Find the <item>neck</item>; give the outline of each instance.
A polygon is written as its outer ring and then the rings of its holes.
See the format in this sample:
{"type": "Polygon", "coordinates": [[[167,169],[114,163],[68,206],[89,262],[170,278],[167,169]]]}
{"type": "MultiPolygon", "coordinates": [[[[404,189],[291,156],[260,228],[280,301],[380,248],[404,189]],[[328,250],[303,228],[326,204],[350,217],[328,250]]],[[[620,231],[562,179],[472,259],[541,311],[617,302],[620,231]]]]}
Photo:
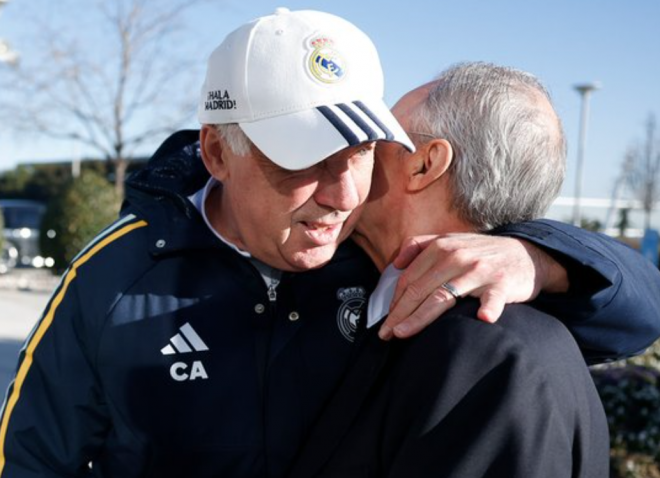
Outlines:
{"type": "Polygon", "coordinates": [[[383,272],[388,265],[395,259],[401,246],[401,243],[406,236],[402,234],[406,229],[402,222],[402,215],[396,215],[392,214],[391,217],[385,217],[380,220],[374,218],[366,219],[361,219],[351,237],[355,242],[359,246],[365,251],[380,272],[383,272]]]}
{"type": "Polygon", "coordinates": [[[463,221],[445,208],[428,209],[421,213],[423,201],[407,205],[399,204],[398,210],[385,213],[379,221],[376,214],[364,214],[351,238],[367,253],[381,273],[397,256],[404,240],[411,237],[433,235],[443,235],[451,233],[458,233],[477,232],[471,225],[463,221]]]}
{"type": "Polygon", "coordinates": [[[374,242],[369,235],[363,235],[356,230],[351,237],[367,254],[380,272],[383,272],[387,265],[393,261],[398,251],[398,245],[396,251],[391,251],[390,247],[384,247],[383,241],[374,242]]]}
{"type": "Polygon", "coordinates": [[[240,249],[244,249],[244,247],[231,223],[232,214],[228,209],[227,201],[223,201],[223,186],[219,184],[212,187],[207,196],[203,205],[206,215],[211,226],[225,241],[229,241],[231,244],[240,249]]]}

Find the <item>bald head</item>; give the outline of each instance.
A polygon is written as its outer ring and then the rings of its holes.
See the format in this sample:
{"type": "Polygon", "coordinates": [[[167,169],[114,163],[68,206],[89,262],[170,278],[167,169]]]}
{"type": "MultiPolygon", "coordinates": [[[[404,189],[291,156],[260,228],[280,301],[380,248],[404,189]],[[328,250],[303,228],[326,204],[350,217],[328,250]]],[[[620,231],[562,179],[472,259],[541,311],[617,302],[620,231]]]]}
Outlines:
{"type": "MultiPolygon", "coordinates": [[[[451,68],[440,75],[437,79],[406,94],[393,109],[395,116],[403,123],[406,130],[425,133],[448,140],[453,148],[454,158],[450,169],[451,205],[460,217],[479,230],[486,230],[503,224],[541,217],[559,192],[565,171],[565,142],[560,121],[552,106],[548,93],[536,78],[525,72],[483,63],[464,63],[451,68]]],[[[419,142],[425,137],[412,137],[419,142]]]]}
{"type": "Polygon", "coordinates": [[[414,89],[404,95],[394,106],[391,110],[395,117],[406,130],[411,119],[419,115],[420,108],[427,102],[430,92],[434,87],[438,81],[432,81],[414,89]]]}

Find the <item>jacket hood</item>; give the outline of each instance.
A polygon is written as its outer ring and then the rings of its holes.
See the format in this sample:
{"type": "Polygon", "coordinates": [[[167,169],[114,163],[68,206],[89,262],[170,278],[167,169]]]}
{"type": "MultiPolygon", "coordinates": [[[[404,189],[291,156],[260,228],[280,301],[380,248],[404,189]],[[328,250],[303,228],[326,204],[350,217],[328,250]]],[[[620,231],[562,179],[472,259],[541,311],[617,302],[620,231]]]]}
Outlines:
{"type": "Polygon", "coordinates": [[[129,205],[137,206],[149,197],[156,199],[170,198],[189,215],[190,204],[186,198],[204,187],[210,176],[203,163],[199,147],[199,130],[182,130],[171,135],[157,150],[149,160],[146,166],[132,174],[126,181],[126,197],[123,209],[129,205]]]}

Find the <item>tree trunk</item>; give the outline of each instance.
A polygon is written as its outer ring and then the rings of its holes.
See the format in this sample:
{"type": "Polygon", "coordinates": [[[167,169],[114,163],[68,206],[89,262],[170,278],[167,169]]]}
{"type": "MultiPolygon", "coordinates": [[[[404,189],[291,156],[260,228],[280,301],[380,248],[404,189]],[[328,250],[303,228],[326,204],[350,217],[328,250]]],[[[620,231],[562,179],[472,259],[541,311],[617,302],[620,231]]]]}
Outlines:
{"type": "Polygon", "coordinates": [[[115,161],[115,190],[117,194],[118,200],[122,201],[124,197],[124,184],[126,177],[126,173],[128,166],[128,159],[120,158],[115,161]]]}

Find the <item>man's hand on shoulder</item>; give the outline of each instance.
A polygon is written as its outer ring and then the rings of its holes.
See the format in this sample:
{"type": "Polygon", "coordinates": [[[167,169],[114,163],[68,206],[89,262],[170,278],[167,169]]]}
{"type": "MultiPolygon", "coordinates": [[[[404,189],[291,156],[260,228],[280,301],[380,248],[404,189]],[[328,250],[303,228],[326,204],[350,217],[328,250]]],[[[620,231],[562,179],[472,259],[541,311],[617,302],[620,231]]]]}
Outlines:
{"type": "Polygon", "coordinates": [[[418,236],[405,240],[394,263],[395,267],[405,269],[398,282],[388,317],[379,331],[380,337],[387,340],[393,337],[406,338],[416,334],[457,303],[453,293],[461,297],[469,296],[479,298],[481,303],[477,318],[491,323],[498,320],[506,303],[526,302],[535,298],[541,290],[551,293],[568,291],[568,277],[565,269],[547,253],[528,242],[519,239],[467,233],[439,236],[418,236]]]}

